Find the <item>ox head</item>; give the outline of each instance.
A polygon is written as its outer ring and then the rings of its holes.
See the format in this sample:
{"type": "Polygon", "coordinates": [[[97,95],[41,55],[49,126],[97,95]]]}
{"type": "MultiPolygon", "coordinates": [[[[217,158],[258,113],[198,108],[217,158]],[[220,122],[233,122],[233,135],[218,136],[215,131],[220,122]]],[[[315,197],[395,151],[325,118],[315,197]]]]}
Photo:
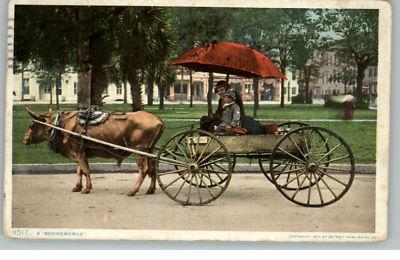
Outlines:
{"type": "MultiPolygon", "coordinates": [[[[26,131],[22,140],[23,144],[27,145],[32,144],[36,144],[41,142],[47,140],[50,134],[51,128],[49,127],[36,122],[33,122],[26,131]]],[[[47,114],[41,115],[34,112],[28,107],[26,107],[26,109],[29,115],[34,119],[38,121],[40,121],[51,124],[52,120],[52,109],[49,107],[47,114]]]]}

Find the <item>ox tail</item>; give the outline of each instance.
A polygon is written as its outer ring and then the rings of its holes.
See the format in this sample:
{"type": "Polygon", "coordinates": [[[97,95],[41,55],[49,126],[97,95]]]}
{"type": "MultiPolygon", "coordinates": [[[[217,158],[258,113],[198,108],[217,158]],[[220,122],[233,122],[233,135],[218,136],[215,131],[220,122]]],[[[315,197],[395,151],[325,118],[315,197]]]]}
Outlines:
{"type": "MultiPolygon", "coordinates": [[[[153,153],[154,151],[155,146],[162,135],[164,131],[165,127],[164,123],[160,120],[160,124],[158,126],[158,131],[156,136],[150,148],[150,153],[153,153]]],[[[149,167],[148,176],[152,178],[155,178],[156,176],[156,162],[154,158],[148,158],[148,163],[149,167]]]]}

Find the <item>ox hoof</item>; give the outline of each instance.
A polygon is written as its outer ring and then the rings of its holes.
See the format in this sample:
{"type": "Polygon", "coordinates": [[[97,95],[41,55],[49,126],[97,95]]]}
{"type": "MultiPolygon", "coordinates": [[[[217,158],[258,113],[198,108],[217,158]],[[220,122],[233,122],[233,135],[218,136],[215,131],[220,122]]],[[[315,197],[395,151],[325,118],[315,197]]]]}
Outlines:
{"type": "Polygon", "coordinates": [[[72,190],[72,192],[80,192],[82,190],[83,186],[77,186],[79,185],[75,186],[74,186],[72,190]]]}
{"type": "Polygon", "coordinates": [[[86,194],[90,193],[90,189],[86,188],[84,188],[81,192],[81,194],[86,194]]]}
{"type": "Polygon", "coordinates": [[[146,194],[154,194],[156,189],[150,189],[148,190],[147,190],[146,194]]]}
{"type": "Polygon", "coordinates": [[[127,194],[127,196],[135,196],[136,192],[134,191],[129,191],[127,194]]]}

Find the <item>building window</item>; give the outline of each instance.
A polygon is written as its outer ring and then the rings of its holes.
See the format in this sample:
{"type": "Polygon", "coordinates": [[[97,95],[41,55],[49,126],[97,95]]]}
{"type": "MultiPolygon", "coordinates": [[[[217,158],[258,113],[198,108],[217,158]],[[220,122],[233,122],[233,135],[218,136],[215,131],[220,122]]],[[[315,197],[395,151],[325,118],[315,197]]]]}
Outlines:
{"type": "Polygon", "coordinates": [[[373,75],[373,70],[375,69],[371,68],[369,70],[369,75],[367,76],[372,77],[373,75]]]}
{"type": "Polygon", "coordinates": [[[244,90],[245,94],[250,94],[251,84],[245,84],[245,92],[244,90]]]}
{"type": "Polygon", "coordinates": [[[292,80],[296,80],[296,74],[294,72],[292,75],[292,80]]]}
{"type": "Polygon", "coordinates": [[[23,79],[23,89],[22,93],[23,92],[22,94],[24,95],[28,95],[30,93],[29,84],[29,80],[30,79],[27,78],[23,79]]]}
{"type": "Polygon", "coordinates": [[[292,88],[292,95],[296,95],[296,88],[292,88]]]}
{"type": "Polygon", "coordinates": [[[50,84],[46,84],[44,87],[44,94],[50,94],[51,90],[51,85],[50,84]]]}
{"type": "Polygon", "coordinates": [[[108,93],[108,87],[107,87],[103,90],[102,94],[107,95],[108,93]]]}
{"type": "Polygon", "coordinates": [[[288,94],[287,93],[287,87],[284,87],[284,95],[288,94]]]}
{"type": "Polygon", "coordinates": [[[74,82],[74,92],[72,92],[76,95],[78,92],[78,87],[77,82],[74,82]]]}
{"type": "Polygon", "coordinates": [[[377,68],[374,68],[374,75],[376,78],[377,74],[377,68]]]}
{"type": "Polygon", "coordinates": [[[116,92],[117,95],[121,95],[122,93],[122,87],[119,83],[119,85],[117,85],[116,92]]]}

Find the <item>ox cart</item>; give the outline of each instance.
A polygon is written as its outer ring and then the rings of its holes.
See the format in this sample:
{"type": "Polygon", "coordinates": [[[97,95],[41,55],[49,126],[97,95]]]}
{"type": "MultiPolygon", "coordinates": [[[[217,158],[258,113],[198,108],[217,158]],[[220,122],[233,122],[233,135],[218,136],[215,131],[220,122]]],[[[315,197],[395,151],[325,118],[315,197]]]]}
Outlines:
{"type": "Polygon", "coordinates": [[[327,129],[296,122],[288,122],[279,126],[280,131],[274,134],[262,135],[248,135],[236,136],[216,135],[202,130],[194,129],[179,132],[174,135],[154,154],[109,143],[39,121],[34,121],[89,141],[132,153],[142,155],[156,159],[157,179],[160,188],[173,200],[184,205],[202,205],[207,204],[215,200],[225,192],[230,182],[238,157],[253,158],[257,160],[261,171],[270,182],[289,200],[299,205],[310,207],[320,207],[334,203],[344,196],[351,186],[354,176],[355,167],[353,154],[349,146],[342,137],[327,129]]]}

